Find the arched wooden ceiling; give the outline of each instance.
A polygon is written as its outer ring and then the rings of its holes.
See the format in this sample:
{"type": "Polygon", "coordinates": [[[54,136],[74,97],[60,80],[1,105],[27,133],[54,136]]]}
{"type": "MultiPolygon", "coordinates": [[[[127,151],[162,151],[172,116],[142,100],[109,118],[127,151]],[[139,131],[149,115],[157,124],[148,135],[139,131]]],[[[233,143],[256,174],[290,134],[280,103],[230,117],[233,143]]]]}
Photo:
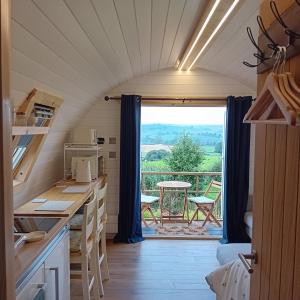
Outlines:
{"type": "MultiPolygon", "coordinates": [[[[13,0],[12,10],[13,48],[13,63],[25,59],[35,62],[60,76],[76,89],[81,89],[81,93],[85,94],[86,101],[92,101],[105,91],[129,79],[149,72],[174,66],[187,43],[199,18],[207,5],[208,0],[53,0],[49,1],[41,0],[13,0]]],[[[247,24],[252,23],[253,16],[257,9],[257,0],[241,0],[242,4],[232,20],[225,24],[224,30],[212,41],[211,45],[198,62],[196,66],[219,73],[225,72],[230,76],[254,87],[254,75],[240,64],[246,53],[250,55],[253,51],[244,31],[247,24]]]]}
{"type": "MultiPolygon", "coordinates": [[[[12,0],[12,65],[11,76],[12,98],[17,107],[34,87],[62,97],[64,101],[32,172],[28,182],[15,196],[15,207],[30,199],[47,188],[62,176],[62,167],[63,161],[62,148],[69,130],[78,125],[89,110],[93,110],[93,104],[106,93],[137,92],[152,95],[223,95],[253,95],[253,89],[236,81],[242,79],[246,82],[253,82],[252,76],[243,78],[243,67],[240,63],[244,58],[245,54],[253,51],[243,29],[253,13],[252,4],[258,0],[241,0],[241,9],[250,5],[252,12],[245,9],[242,19],[233,26],[240,28],[234,35],[234,45],[239,45],[240,37],[245,45],[243,52],[235,47],[235,72],[229,70],[227,75],[236,80],[217,75],[213,72],[222,73],[228,65],[232,40],[224,40],[230,21],[216,38],[199,62],[198,66],[215,72],[194,71],[189,74],[177,72],[173,68],[185,47],[208,0],[12,0]],[[209,52],[218,54],[213,59],[223,58],[217,66],[209,56],[209,52]]],[[[106,123],[114,129],[115,123],[106,123]]],[[[97,114],[96,121],[101,121],[97,114]]]]}
{"type": "Polygon", "coordinates": [[[76,83],[80,81],[93,95],[99,95],[103,90],[116,85],[123,81],[141,74],[175,65],[176,60],[194,27],[197,19],[206,4],[206,0],[81,0],[13,0],[12,14],[13,20],[13,46],[14,50],[44,65],[50,64],[49,68],[62,69],[62,65],[58,67],[50,62],[59,59],[76,83]]]}

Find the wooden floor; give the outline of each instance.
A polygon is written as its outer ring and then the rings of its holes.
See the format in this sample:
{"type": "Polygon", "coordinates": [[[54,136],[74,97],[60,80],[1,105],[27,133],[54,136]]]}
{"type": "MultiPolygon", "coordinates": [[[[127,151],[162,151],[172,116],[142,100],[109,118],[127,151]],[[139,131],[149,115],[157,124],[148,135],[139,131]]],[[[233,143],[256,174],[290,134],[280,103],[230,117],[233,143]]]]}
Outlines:
{"type": "MultiPolygon", "coordinates": [[[[209,289],[204,279],[205,275],[218,266],[216,259],[216,249],[218,245],[218,241],[184,240],[145,240],[143,243],[129,245],[108,243],[110,275],[110,280],[104,283],[105,296],[101,299],[114,300],[177,300],[181,299],[194,300],[211,300],[216,299],[214,295],[209,289]]],[[[81,284],[80,280],[72,280],[71,287],[71,300],[77,300],[82,299],[81,292],[81,284]]]]}

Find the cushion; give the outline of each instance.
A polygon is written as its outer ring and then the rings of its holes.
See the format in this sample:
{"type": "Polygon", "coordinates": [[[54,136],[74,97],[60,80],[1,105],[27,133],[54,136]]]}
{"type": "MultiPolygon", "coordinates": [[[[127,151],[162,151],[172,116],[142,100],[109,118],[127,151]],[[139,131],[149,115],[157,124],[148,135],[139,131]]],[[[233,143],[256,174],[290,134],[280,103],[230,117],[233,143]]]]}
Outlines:
{"type": "Polygon", "coordinates": [[[144,203],[150,204],[155,202],[158,201],[159,201],[159,197],[144,195],[142,193],[141,198],[141,202],[144,203]]]}
{"type": "Polygon", "coordinates": [[[197,203],[201,203],[199,204],[204,203],[202,204],[207,203],[209,203],[210,204],[215,202],[215,200],[208,198],[204,196],[199,196],[201,197],[189,197],[189,200],[192,202],[197,203]]]}
{"type": "Polygon", "coordinates": [[[237,259],[238,259],[238,253],[251,253],[251,243],[230,243],[232,244],[227,244],[221,245],[217,248],[217,252],[216,256],[218,261],[220,265],[224,265],[237,259]]]}
{"type": "Polygon", "coordinates": [[[82,226],[83,216],[82,214],[76,214],[70,219],[69,223],[71,231],[72,230],[81,230],[82,226]]]}
{"type": "Polygon", "coordinates": [[[70,231],[70,252],[73,253],[77,253],[81,251],[81,239],[82,235],[81,231],[70,231]]]}

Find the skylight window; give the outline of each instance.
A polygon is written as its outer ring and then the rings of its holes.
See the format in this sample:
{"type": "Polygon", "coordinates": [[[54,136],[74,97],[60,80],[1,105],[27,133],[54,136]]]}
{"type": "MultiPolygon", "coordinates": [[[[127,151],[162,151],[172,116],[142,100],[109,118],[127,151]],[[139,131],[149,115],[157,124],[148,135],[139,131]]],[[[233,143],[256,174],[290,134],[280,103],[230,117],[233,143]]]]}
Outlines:
{"type": "Polygon", "coordinates": [[[13,176],[14,188],[25,182],[28,178],[33,168],[33,166],[45,141],[50,128],[51,128],[54,118],[63,101],[63,98],[58,97],[36,89],[33,89],[16,111],[16,124],[13,128],[12,133],[12,143],[13,151],[12,158],[13,176]]]}
{"type": "Polygon", "coordinates": [[[15,170],[15,169],[22,160],[29,145],[32,140],[33,136],[31,135],[23,135],[25,136],[20,136],[19,141],[13,153],[12,162],[13,166],[13,170],[15,170]]]}
{"type": "Polygon", "coordinates": [[[14,152],[13,155],[13,169],[15,169],[15,168],[20,161],[23,156],[25,152],[27,147],[17,147],[14,152]]]}

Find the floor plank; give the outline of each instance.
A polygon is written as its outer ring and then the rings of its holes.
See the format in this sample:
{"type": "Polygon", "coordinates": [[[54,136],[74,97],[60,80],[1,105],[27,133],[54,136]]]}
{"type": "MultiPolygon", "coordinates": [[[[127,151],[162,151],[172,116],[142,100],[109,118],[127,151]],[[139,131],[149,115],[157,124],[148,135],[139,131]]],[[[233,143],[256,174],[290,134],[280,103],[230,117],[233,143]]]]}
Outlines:
{"type": "MultiPolygon", "coordinates": [[[[218,241],[190,240],[146,240],[142,243],[129,245],[108,243],[108,254],[110,273],[110,280],[104,283],[105,296],[101,299],[114,300],[180,300],[185,298],[191,300],[214,300],[215,296],[209,289],[205,280],[205,276],[219,265],[216,259],[216,249],[218,245],[218,241]]],[[[72,280],[71,287],[71,300],[82,300],[81,280],[72,280]]]]}

